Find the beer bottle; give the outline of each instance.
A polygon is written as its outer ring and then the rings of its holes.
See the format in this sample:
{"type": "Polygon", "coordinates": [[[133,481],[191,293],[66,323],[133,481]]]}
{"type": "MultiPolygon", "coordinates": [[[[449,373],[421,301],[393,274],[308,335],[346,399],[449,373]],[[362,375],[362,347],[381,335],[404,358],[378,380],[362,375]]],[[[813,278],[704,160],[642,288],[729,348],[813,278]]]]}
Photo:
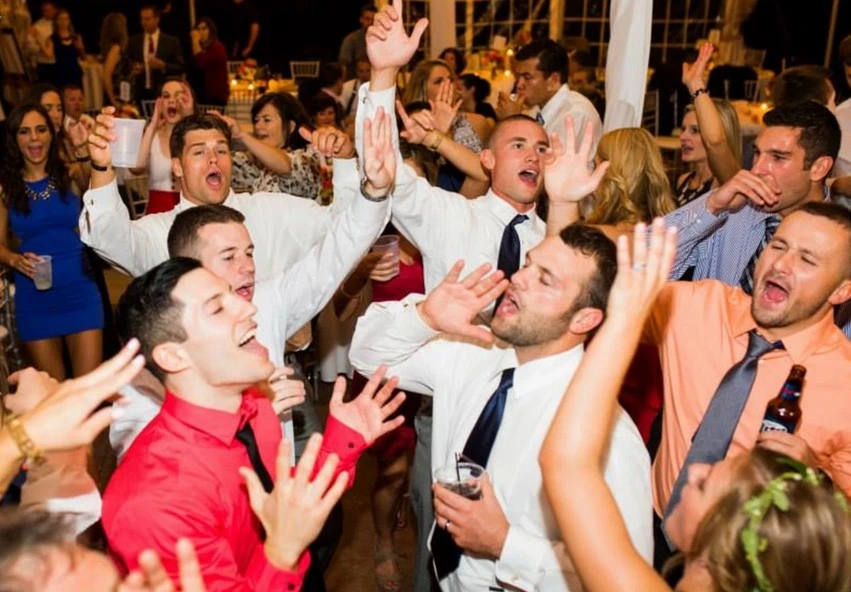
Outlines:
{"type": "Polygon", "coordinates": [[[799,400],[802,392],[803,380],[806,373],[806,367],[794,364],[779,394],[769,402],[759,432],[778,431],[789,433],[794,433],[800,421],[802,413],[799,400]]]}

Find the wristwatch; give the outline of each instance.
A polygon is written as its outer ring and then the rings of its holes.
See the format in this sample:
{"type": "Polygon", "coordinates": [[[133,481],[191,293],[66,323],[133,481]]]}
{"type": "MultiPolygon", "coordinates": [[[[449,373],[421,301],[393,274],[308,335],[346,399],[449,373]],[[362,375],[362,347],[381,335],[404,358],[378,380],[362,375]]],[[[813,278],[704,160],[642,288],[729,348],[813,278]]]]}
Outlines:
{"type": "Polygon", "coordinates": [[[360,192],[363,197],[368,200],[374,202],[382,202],[388,198],[392,190],[388,189],[387,193],[381,196],[373,196],[368,194],[366,190],[366,186],[368,182],[368,178],[362,177],[360,185],[360,192]]]}

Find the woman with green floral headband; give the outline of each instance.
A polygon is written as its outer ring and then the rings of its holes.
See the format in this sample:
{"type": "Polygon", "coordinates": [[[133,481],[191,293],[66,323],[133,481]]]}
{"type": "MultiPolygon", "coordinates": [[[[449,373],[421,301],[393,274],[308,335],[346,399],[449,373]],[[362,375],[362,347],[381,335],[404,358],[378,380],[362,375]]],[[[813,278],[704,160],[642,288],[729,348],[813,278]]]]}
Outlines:
{"type": "MultiPolygon", "coordinates": [[[[692,465],[680,502],[666,524],[667,533],[677,547],[684,550],[685,572],[676,589],[683,592],[845,592],[851,590],[851,526],[844,498],[816,471],[788,458],[759,448],[749,453],[710,465],[692,465]]],[[[667,592],[671,588],[636,552],[603,477],[602,467],[614,414],[623,412],[616,403],[621,382],[637,345],[641,329],[666,281],[676,247],[675,233],[656,221],[648,250],[645,227],[637,225],[631,255],[626,236],[620,237],[618,275],[610,294],[606,320],[590,345],[554,420],[540,455],[545,488],[574,566],[588,592],[667,592]]]]}

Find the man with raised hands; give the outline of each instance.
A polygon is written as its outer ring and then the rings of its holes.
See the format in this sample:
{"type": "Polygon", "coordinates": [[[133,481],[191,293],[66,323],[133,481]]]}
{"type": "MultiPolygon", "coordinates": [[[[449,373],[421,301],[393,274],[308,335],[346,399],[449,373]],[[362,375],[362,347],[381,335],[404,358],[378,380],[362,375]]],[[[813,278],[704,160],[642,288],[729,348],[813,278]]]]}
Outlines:
{"type": "Polygon", "coordinates": [[[177,213],[195,205],[222,203],[243,213],[250,233],[260,247],[255,254],[258,279],[266,279],[278,270],[285,269],[300,258],[327,233],[333,217],[350,206],[358,194],[358,177],[351,144],[341,130],[329,132],[333,137],[320,152],[333,156],[335,204],[324,208],[312,200],[279,193],[235,194],[231,188],[232,166],[230,129],[220,117],[210,114],[189,116],[176,125],[169,142],[173,174],[181,181],[181,200],[173,210],[132,220],[119,195],[113,168],[110,141],[115,139],[114,108],[108,106],[96,119],[96,125],[88,140],[92,164],[91,187],[84,195],[79,227],[81,239],[112,265],[135,277],[168,258],[166,239],[170,227],[177,213]]]}
{"type": "MultiPolygon", "coordinates": [[[[358,323],[350,352],[352,365],[366,376],[387,364],[402,388],[433,396],[432,472],[456,460],[459,453],[488,470],[481,482],[481,499],[470,500],[439,485],[433,486],[435,518],[430,534],[430,548],[442,591],[509,589],[559,591],[582,589],[541,488],[541,472],[537,462],[541,443],[563,394],[584,354],[584,342],[599,326],[617,266],[615,245],[599,229],[575,223],[528,251],[524,267],[506,281],[502,270],[485,277],[491,266],[484,264],[464,279],[459,278],[464,263],[458,260],[444,281],[426,296],[412,295],[400,302],[373,303],[358,323]],[[474,324],[480,311],[501,297],[489,328],[474,324]]],[[[653,551],[649,458],[636,426],[622,409],[613,426],[605,474],[636,549],[649,561],[653,551]]]]}
{"type": "MultiPolygon", "coordinates": [[[[137,336],[149,370],[162,381],[168,391],[161,411],[137,438],[113,476],[104,496],[103,523],[111,552],[125,569],[134,570],[140,551],[150,548],[159,554],[173,579],[178,572],[174,549],[178,538],[188,538],[194,545],[209,591],[297,590],[311,560],[303,551],[323,524],[290,505],[292,488],[307,487],[304,479],[289,480],[289,445],[281,445],[281,429],[270,402],[252,386],[268,379],[274,370],[265,348],[256,340],[255,306],[233,293],[228,284],[191,259],[174,257],[132,282],[118,304],[119,333],[125,341],[137,336]],[[300,525],[303,520],[313,526],[306,534],[300,525]]],[[[374,440],[404,422],[403,417],[387,420],[404,399],[404,395],[390,396],[398,381],[392,377],[379,392],[378,387],[385,372],[380,369],[361,394],[349,403],[343,403],[345,379],[338,379],[330,405],[330,415],[318,463],[322,467],[310,487],[320,496],[334,480],[338,489],[352,480],[358,457],[374,440]]],[[[312,512],[329,511],[335,500],[314,506],[312,512]]]]}

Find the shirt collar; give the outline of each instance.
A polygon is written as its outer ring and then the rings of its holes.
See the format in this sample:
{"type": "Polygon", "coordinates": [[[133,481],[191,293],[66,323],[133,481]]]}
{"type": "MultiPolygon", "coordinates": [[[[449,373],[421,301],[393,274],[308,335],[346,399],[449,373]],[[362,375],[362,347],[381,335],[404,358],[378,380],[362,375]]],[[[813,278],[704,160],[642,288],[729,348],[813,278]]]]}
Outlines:
{"type": "Polygon", "coordinates": [[[258,408],[257,399],[263,397],[262,393],[253,388],[244,390],[240,407],[236,413],[231,413],[219,410],[198,406],[180,398],[168,390],[163,403],[162,412],[172,416],[182,423],[198,431],[206,434],[218,440],[227,446],[232,445],[237,431],[248,421],[257,415],[258,408]]]}
{"type": "MultiPolygon", "coordinates": [[[[515,397],[522,397],[533,393],[540,392],[548,385],[571,377],[580,362],[584,352],[584,344],[579,344],[567,351],[531,361],[521,365],[517,366],[514,376],[514,386],[513,393],[515,397]]],[[[511,356],[516,360],[516,354],[511,356]]]]}
{"type": "Polygon", "coordinates": [[[553,118],[557,117],[563,106],[568,104],[570,101],[570,92],[567,84],[565,82],[558,90],[547,102],[541,109],[541,114],[546,125],[552,122],[553,118]]]}
{"type": "MultiPolygon", "coordinates": [[[[489,189],[487,193],[480,199],[484,200],[490,210],[502,224],[507,225],[520,213],[509,204],[502,198],[489,189]]],[[[525,213],[534,227],[541,223],[534,207],[525,213]]]]}
{"type": "MultiPolygon", "coordinates": [[[[174,209],[175,213],[179,213],[196,205],[191,202],[186,198],[181,191],[179,202],[174,209]]],[[[223,205],[229,206],[235,209],[239,209],[234,207],[232,202],[234,201],[235,193],[231,188],[228,195],[224,201],[223,205]]]]}
{"type": "MultiPolygon", "coordinates": [[[[804,363],[811,354],[826,351],[837,347],[840,343],[839,339],[846,339],[840,330],[835,326],[833,314],[827,314],[823,318],[813,325],[782,339],[784,348],[795,364],[804,363]]],[[[732,309],[730,314],[732,334],[734,338],[746,341],[748,332],[754,329],[758,329],[755,321],[751,313],[751,298],[742,291],[736,288],[728,297],[728,304],[732,309]]]]}

